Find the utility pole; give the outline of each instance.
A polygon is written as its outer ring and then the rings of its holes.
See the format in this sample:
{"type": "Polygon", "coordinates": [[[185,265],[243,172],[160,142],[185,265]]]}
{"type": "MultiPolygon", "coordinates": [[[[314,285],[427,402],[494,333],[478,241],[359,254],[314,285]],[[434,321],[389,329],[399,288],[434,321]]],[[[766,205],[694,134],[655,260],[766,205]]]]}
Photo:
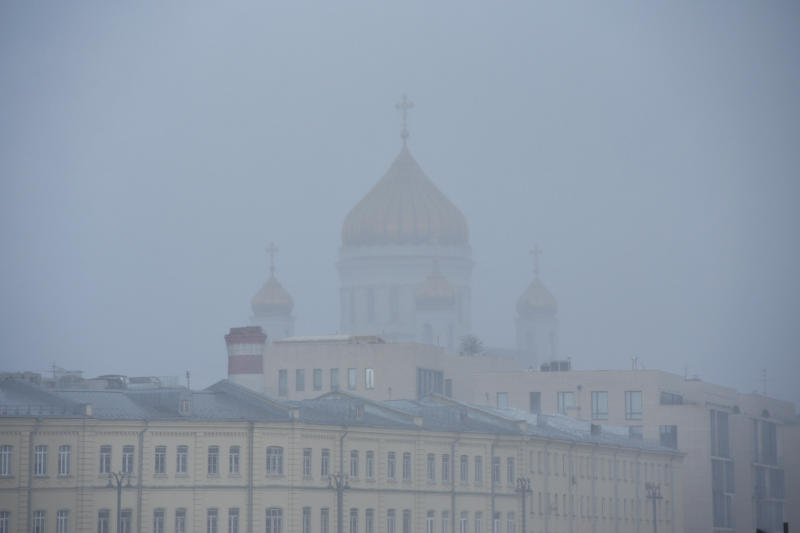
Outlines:
{"type": "Polygon", "coordinates": [[[663,499],[660,493],[660,485],[658,484],[648,482],[646,485],[647,499],[652,501],[653,517],[653,533],[657,533],[657,517],[656,513],[657,507],[657,500],[663,499]]]}
{"type": "MultiPolygon", "coordinates": [[[[115,533],[121,533],[121,500],[123,484],[128,488],[132,486],[131,484],[132,474],[130,473],[119,471],[121,472],[110,472],[108,475],[108,479],[107,488],[112,488],[116,487],[117,491],[116,522],[116,528],[115,533]]],[[[132,533],[127,531],[124,533],[132,533]]]]}
{"type": "Polygon", "coordinates": [[[349,483],[348,476],[341,472],[337,472],[328,476],[328,488],[337,490],[337,533],[343,533],[343,495],[345,490],[350,488],[349,483]]]}
{"type": "Polygon", "coordinates": [[[526,500],[527,494],[531,492],[530,484],[530,478],[521,478],[517,478],[515,492],[519,493],[521,498],[522,522],[522,533],[527,533],[526,528],[526,500]]]}

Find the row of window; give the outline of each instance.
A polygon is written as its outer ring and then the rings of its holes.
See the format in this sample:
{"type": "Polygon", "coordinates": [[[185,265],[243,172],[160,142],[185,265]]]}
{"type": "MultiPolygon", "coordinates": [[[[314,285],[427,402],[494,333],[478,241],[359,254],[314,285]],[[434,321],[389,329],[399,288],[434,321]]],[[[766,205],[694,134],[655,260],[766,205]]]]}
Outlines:
{"type": "Polygon", "coordinates": [[[558,476],[576,476],[583,478],[617,481],[636,481],[636,468],[639,467],[639,474],[644,480],[668,484],[670,479],[670,463],[637,462],[603,457],[594,457],[586,455],[575,455],[573,459],[575,464],[571,466],[568,455],[564,453],[537,451],[534,458],[534,451],[530,451],[529,461],[530,473],[535,473],[558,476]]]}
{"type": "MultiPolygon", "coordinates": [[[[289,372],[287,369],[280,369],[278,372],[278,392],[279,396],[288,396],[289,386],[288,380],[289,372]]],[[[375,372],[373,368],[365,368],[363,374],[363,388],[366,390],[371,390],[375,388],[375,372]]],[[[295,369],[295,391],[302,392],[306,390],[306,374],[305,369],[295,369]]],[[[312,389],[315,391],[322,391],[323,387],[323,369],[315,368],[312,372],[312,389]]],[[[350,390],[358,390],[358,369],[354,368],[347,368],[347,388],[350,390]]],[[[340,368],[330,368],[329,375],[330,390],[334,391],[340,389],[340,368]]]]}
{"type": "MultiPolygon", "coordinates": [[[[574,495],[561,494],[561,504],[559,508],[559,495],[538,492],[538,514],[587,518],[614,518],[635,519],[643,512],[645,520],[653,520],[652,513],[649,506],[642,507],[642,501],[638,499],[579,496],[577,510],[574,495]]],[[[205,533],[240,533],[240,508],[228,508],[224,517],[222,510],[215,508],[206,509],[205,533]]],[[[386,513],[386,533],[412,533],[412,517],[411,510],[388,509],[386,513]]],[[[375,509],[364,509],[362,523],[360,509],[350,508],[346,526],[349,533],[358,533],[363,522],[363,533],[375,533],[375,509]]],[[[471,531],[468,511],[461,511],[459,517],[459,533],[483,533],[483,512],[474,511],[471,531]]],[[[283,508],[269,508],[265,510],[266,533],[283,533],[284,525],[283,508]]],[[[167,521],[166,509],[158,508],[153,511],[152,522],[152,533],[165,533],[167,521]]],[[[104,508],[98,512],[97,533],[108,533],[112,531],[110,510],[104,508]]],[[[174,533],[187,533],[187,510],[179,507],[174,513],[174,533]]],[[[47,512],[42,509],[33,512],[33,533],[46,533],[47,512]]],[[[329,508],[320,508],[319,512],[318,533],[331,533],[331,514],[329,508]]],[[[57,510],[56,515],[56,533],[69,533],[69,510],[57,510]]],[[[312,533],[314,527],[311,507],[302,507],[301,528],[302,533],[312,533]]],[[[132,509],[123,509],[120,513],[120,533],[132,533],[132,509]]],[[[670,501],[658,499],[656,510],[658,521],[670,521],[670,501]]],[[[11,529],[10,512],[0,510],[0,533],[8,533],[11,529]]],[[[430,509],[426,514],[426,533],[436,533],[436,512],[430,509]]],[[[441,533],[450,533],[450,511],[440,511],[441,533]]],[[[516,533],[515,512],[507,512],[506,517],[506,533],[516,533]]],[[[501,532],[502,513],[495,513],[491,524],[493,532],[501,532]]],[[[537,509],[531,508],[531,513],[535,513],[537,509]]]]}
{"type": "MultiPolygon", "coordinates": [[[[625,418],[629,420],[642,420],[642,391],[625,391],[625,418]]],[[[608,420],[608,391],[591,391],[591,411],[592,419],[599,420],[608,420]]],[[[558,413],[567,414],[576,408],[576,397],[574,391],[560,391],[556,393],[557,407],[558,413]]],[[[541,413],[541,392],[529,392],[529,410],[534,413],[541,413]]],[[[497,407],[502,408],[508,407],[508,392],[497,392],[497,407]]]]}
{"type": "MultiPolygon", "coordinates": [[[[563,475],[568,474],[568,458],[566,454],[538,451],[535,458],[531,450],[529,464],[531,473],[563,475]]],[[[442,454],[438,460],[435,454],[429,453],[426,457],[426,477],[428,482],[435,483],[438,477],[442,483],[450,483],[451,462],[449,454],[442,454]]],[[[284,448],[279,446],[268,446],[266,452],[266,475],[284,475],[284,448]]],[[[34,455],[34,476],[47,476],[48,445],[36,445],[34,455]]],[[[177,445],[175,455],[175,474],[189,475],[189,446],[177,445]]],[[[207,447],[207,474],[213,476],[221,474],[220,446],[212,445],[207,447]]],[[[68,476],[71,472],[71,446],[63,445],[58,448],[58,476],[68,476]]],[[[644,462],[643,467],[643,478],[654,480],[668,479],[668,464],[659,465],[644,462]]],[[[154,474],[163,475],[167,474],[167,446],[159,445],[154,448],[154,474]]],[[[597,457],[595,461],[595,477],[605,478],[607,464],[608,480],[614,479],[614,459],[597,457]]],[[[229,446],[228,451],[228,475],[240,475],[240,446],[229,446]]],[[[12,446],[3,444],[0,448],[0,466],[4,476],[11,476],[12,446]]],[[[364,453],[363,474],[365,479],[372,480],[376,477],[375,452],[370,450],[364,453]]],[[[112,447],[104,444],[100,449],[99,473],[111,473],[112,447]]],[[[349,477],[358,480],[361,476],[361,456],[359,450],[350,450],[349,477]]],[[[313,478],[313,449],[304,447],[302,461],[302,476],[307,479],[313,478]]],[[[577,455],[575,469],[580,477],[591,477],[592,465],[590,456],[577,455]]],[[[410,482],[412,478],[412,457],[410,452],[403,452],[401,456],[400,472],[403,481],[410,482]]],[[[124,473],[134,473],[134,447],[126,444],[123,448],[122,467],[124,473]]],[[[391,450],[387,455],[387,480],[398,480],[398,454],[391,450]]],[[[320,477],[325,480],[330,474],[331,456],[330,449],[321,449],[320,462],[320,477]]],[[[469,482],[470,467],[468,455],[461,455],[459,461],[458,479],[463,485],[469,482]]],[[[473,458],[474,484],[483,484],[483,457],[479,455],[473,458]]],[[[493,457],[491,468],[492,482],[497,485],[502,482],[502,465],[500,457],[493,457]]],[[[505,479],[508,486],[515,483],[515,462],[513,457],[507,457],[505,463],[505,479]]],[[[616,475],[623,481],[634,480],[634,463],[630,461],[630,475],[627,461],[621,461],[620,470],[616,475]]]]}

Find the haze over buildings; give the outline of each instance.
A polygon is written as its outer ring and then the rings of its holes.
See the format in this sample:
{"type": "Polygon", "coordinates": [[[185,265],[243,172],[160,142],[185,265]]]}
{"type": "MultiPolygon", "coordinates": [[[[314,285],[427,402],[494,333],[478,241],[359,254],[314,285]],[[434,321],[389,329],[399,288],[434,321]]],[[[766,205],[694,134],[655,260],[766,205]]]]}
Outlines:
{"type": "Polygon", "coordinates": [[[337,262],[345,214],[386,171],[399,148],[400,119],[392,106],[404,90],[417,105],[409,117],[409,147],[426,174],[459,208],[469,224],[472,261],[471,330],[489,345],[509,346],[514,337],[515,302],[532,279],[531,247],[542,247],[542,277],[559,302],[560,354],[572,357],[577,368],[628,368],[634,354],[647,367],[692,374],[746,391],[761,388],[761,369],[766,367],[769,393],[797,403],[800,290],[799,210],[800,74],[797,31],[800,7],[788,4],[612,7],[429,5],[323,7],[242,5],[220,11],[217,7],[17,5],[0,6],[0,114],[0,240],[4,251],[0,269],[0,364],[3,370],[47,370],[53,362],[92,375],[105,373],[181,375],[191,368],[194,386],[207,385],[226,374],[223,335],[229,326],[247,324],[250,299],[269,275],[263,247],[273,240],[280,246],[277,276],[293,298],[296,334],[334,333],[341,328],[337,262]]]}

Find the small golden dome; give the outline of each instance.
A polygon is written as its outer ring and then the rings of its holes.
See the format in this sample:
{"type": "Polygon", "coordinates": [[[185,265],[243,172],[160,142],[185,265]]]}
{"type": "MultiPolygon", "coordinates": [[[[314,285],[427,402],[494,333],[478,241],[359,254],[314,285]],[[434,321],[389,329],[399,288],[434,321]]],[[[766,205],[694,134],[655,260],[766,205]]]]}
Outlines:
{"type": "Polygon", "coordinates": [[[362,246],[401,244],[468,245],[468,226],[462,213],[425,175],[405,144],[385,175],[347,215],[342,228],[342,241],[343,245],[362,246]]]}
{"type": "Polygon", "coordinates": [[[557,308],[557,300],[537,277],[531,283],[523,294],[519,298],[517,304],[517,310],[519,314],[525,316],[541,310],[556,312],[557,308]]]}
{"type": "Polygon", "coordinates": [[[438,270],[438,266],[436,264],[433,271],[428,276],[425,281],[417,290],[415,294],[417,305],[421,307],[432,308],[446,308],[452,306],[455,302],[457,295],[457,291],[438,270]]]}
{"type": "Polygon", "coordinates": [[[254,315],[259,316],[285,316],[291,314],[293,307],[293,300],[291,296],[277,280],[272,273],[264,285],[251,300],[251,305],[254,315]]]}

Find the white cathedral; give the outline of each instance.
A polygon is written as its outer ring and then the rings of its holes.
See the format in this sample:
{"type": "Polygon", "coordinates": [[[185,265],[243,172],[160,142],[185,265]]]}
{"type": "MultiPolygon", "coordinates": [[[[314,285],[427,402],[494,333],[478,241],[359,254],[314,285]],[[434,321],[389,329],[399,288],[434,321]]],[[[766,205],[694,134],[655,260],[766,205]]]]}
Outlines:
{"type": "MultiPolygon", "coordinates": [[[[407,141],[406,114],[413,104],[404,99],[397,107],[403,115],[402,147],[386,173],[344,218],[338,265],[340,284],[340,303],[339,332],[353,335],[376,335],[388,342],[413,342],[440,346],[451,352],[458,351],[461,339],[471,333],[471,276],[473,265],[468,225],[464,215],[425,174],[410,152],[407,141]]],[[[534,278],[516,302],[516,343],[511,351],[522,367],[538,369],[540,363],[558,359],[557,302],[539,278],[538,247],[534,252],[535,259],[534,278]]],[[[269,343],[293,336],[293,299],[275,277],[274,257],[275,247],[270,245],[270,274],[265,284],[252,299],[251,325],[261,326],[269,343]]]]}

